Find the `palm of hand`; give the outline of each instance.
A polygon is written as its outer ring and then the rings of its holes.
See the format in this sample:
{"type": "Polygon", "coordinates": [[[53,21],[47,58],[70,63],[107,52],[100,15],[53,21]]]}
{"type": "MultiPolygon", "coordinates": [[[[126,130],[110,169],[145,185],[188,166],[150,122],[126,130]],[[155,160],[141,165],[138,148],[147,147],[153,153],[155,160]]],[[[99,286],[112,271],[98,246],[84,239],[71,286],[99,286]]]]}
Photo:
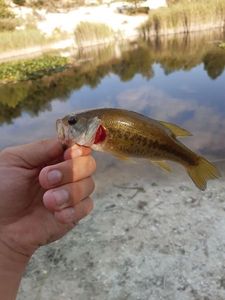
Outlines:
{"type": "Polygon", "coordinates": [[[46,209],[42,201],[45,190],[40,186],[38,178],[40,168],[34,167],[34,168],[19,156],[6,154],[7,165],[4,160],[0,165],[2,177],[1,180],[0,195],[5,195],[0,203],[0,229],[2,233],[1,237],[8,246],[12,248],[16,245],[17,251],[29,256],[40,246],[53,241],[61,237],[70,229],[75,225],[71,224],[61,224],[55,219],[53,214],[46,209]]]}

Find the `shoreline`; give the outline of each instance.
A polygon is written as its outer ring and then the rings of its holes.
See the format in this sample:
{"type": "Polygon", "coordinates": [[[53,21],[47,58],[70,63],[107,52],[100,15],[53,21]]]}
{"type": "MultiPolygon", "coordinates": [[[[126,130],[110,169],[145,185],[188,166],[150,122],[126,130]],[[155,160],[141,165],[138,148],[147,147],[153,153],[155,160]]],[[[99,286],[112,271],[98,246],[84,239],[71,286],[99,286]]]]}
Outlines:
{"type": "Polygon", "coordinates": [[[89,7],[83,7],[76,10],[73,10],[67,13],[48,13],[45,20],[37,23],[37,28],[47,36],[51,34],[54,30],[59,29],[68,33],[72,36],[64,40],[60,40],[56,42],[44,45],[39,45],[27,48],[23,48],[0,53],[0,63],[29,58],[37,57],[49,52],[56,51],[64,51],[61,56],[71,56],[81,49],[97,46],[114,42],[133,41],[137,40],[139,37],[142,38],[149,39],[157,37],[162,37],[180,34],[189,34],[206,31],[215,30],[215,29],[222,30],[225,26],[220,22],[216,23],[210,23],[193,25],[188,32],[183,28],[180,27],[171,29],[172,28],[161,28],[157,32],[153,29],[147,29],[144,25],[149,18],[149,15],[141,15],[131,16],[119,14],[114,6],[101,5],[101,6],[91,8],[89,7]],[[87,41],[81,45],[78,44],[73,37],[74,30],[81,21],[86,22],[98,22],[100,13],[103,17],[101,22],[111,27],[115,33],[110,39],[106,40],[87,41]]]}
{"type": "Polygon", "coordinates": [[[2,63],[19,60],[33,58],[38,57],[44,54],[54,51],[61,51],[65,50],[62,56],[68,56],[76,54],[79,50],[84,49],[110,44],[110,43],[131,42],[137,41],[139,37],[146,38],[144,39],[149,40],[152,38],[162,38],[174,36],[179,35],[187,35],[196,34],[209,31],[219,30],[223,30],[223,26],[215,25],[211,27],[203,27],[202,29],[196,28],[189,32],[186,32],[181,29],[172,29],[165,30],[159,34],[155,34],[152,30],[151,34],[146,35],[145,33],[124,37],[120,39],[113,38],[103,42],[101,41],[93,41],[87,42],[83,45],[79,46],[75,44],[75,40],[71,38],[42,46],[42,45],[19,49],[0,53],[0,63],[2,63]]]}

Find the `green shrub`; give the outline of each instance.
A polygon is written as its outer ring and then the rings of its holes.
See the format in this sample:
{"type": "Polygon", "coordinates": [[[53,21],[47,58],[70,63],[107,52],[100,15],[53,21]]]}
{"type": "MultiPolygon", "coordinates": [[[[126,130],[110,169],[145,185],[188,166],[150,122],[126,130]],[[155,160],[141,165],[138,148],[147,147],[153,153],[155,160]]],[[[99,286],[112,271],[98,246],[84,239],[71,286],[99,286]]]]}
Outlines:
{"type": "Polygon", "coordinates": [[[18,24],[20,23],[16,20],[11,18],[2,18],[4,19],[0,19],[0,32],[5,31],[11,31],[15,30],[16,26],[20,25],[18,24]]]}
{"type": "Polygon", "coordinates": [[[0,0],[0,19],[5,18],[9,18],[14,16],[12,12],[10,12],[10,11],[5,3],[5,1],[4,0],[0,0]]]}
{"type": "Polygon", "coordinates": [[[128,7],[124,8],[121,10],[120,8],[119,11],[120,12],[127,15],[131,15],[144,14],[148,14],[149,12],[149,7],[128,7]]]}
{"type": "Polygon", "coordinates": [[[26,0],[13,0],[13,2],[17,5],[22,6],[26,4],[26,0]]]}

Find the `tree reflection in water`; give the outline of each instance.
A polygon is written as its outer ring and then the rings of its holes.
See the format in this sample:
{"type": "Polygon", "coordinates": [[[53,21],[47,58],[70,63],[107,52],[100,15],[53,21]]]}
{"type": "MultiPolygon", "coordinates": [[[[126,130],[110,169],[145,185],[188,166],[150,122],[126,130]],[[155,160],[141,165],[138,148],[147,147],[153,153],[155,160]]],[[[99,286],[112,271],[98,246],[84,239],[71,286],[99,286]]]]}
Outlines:
{"type": "Polygon", "coordinates": [[[33,116],[37,116],[40,112],[51,109],[51,101],[56,98],[65,102],[73,90],[78,90],[85,86],[96,88],[104,77],[111,73],[117,75],[121,81],[130,81],[137,73],[148,80],[154,77],[153,65],[156,63],[160,64],[166,75],[179,70],[183,70],[187,71],[201,64],[204,64],[204,69],[210,78],[214,80],[223,73],[225,65],[225,50],[219,49],[213,41],[225,38],[221,32],[212,32],[207,34],[182,36],[170,38],[166,38],[149,41],[141,41],[133,43],[129,45],[119,47],[114,45],[108,45],[103,48],[93,50],[79,53],[77,59],[83,62],[78,65],[59,73],[36,80],[20,82],[11,84],[0,85],[0,124],[6,123],[10,123],[24,112],[26,112],[33,116]]]}

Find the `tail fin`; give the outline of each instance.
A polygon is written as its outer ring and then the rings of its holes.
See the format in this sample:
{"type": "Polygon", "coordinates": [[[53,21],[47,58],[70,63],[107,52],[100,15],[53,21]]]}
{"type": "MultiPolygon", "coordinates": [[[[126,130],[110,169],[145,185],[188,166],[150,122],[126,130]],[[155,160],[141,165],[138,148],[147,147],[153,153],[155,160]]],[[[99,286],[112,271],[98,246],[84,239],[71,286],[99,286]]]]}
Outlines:
{"type": "Polygon", "coordinates": [[[207,181],[210,179],[214,179],[219,177],[221,176],[217,168],[211,163],[204,158],[202,157],[201,156],[197,165],[188,166],[187,169],[187,171],[192,180],[197,187],[201,190],[205,190],[207,185],[207,181]]]}

